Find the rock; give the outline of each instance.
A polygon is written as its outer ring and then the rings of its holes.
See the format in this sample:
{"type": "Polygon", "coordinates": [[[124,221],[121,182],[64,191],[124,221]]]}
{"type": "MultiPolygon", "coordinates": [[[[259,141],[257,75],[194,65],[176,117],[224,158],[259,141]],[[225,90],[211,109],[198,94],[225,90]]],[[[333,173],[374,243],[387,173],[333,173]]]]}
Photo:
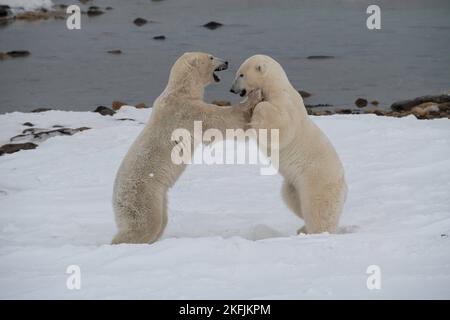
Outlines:
{"type": "Polygon", "coordinates": [[[57,129],[53,129],[47,130],[49,129],[33,128],[29,128],[22,131],[22,134],[14,136],[10,140],[11,142],[21,140],[28,140],[28,142],[33,141],[44,141],[51,137],[65,135],[72,135],[79,132],[91,129],[88,127],[82,127],[74,129],[70,128],[58,127],[57,129]]]}
{"type": "Polygon", "coordinates": [[[17,152],[21,150],[27,150],[34,149],[38,146],[36,144],[32,143],[28,142],[30,143],[11,144],[6,144],[0,147],[0,156],[4,154],[9,154],[17,152]]]}
{"type": "Polygon", "coordinates": [[[322,55],[311,55],[313,56],[308,56],[307,59],[330,59],[334,58],[334,56],[322,55]]]}
{"type": "Polygon", "coordinates": [[[93,1],[91,0],[79,0],[80,3],[85,4],[88,2],[93,1]]]}
{"type": "Polygon", "coordinates": [[[208,29],[213,30],[214,30],[222,26],[223,26],[223,24],[215,21],[211,21],[207,23],[202,26],[206,28],[208,29]]]}
{"type": "Polygon", "coordinates": [[[104,9],[109,11],[110,10],[114,10],[112,9],[114,8],[109,6],[104,9]]]}
{"type": "Polygon", "coordinates": [[[122,51],[119,49],[112,49],[114,50],[109,50],[108,53],[113,54],[122,54],[122,51]]]}
{"type": "Polygon", "coordinates": [[[368,101],[367,100],[362,98],[358,98],[355,102],[355,105],[360,108],[366,107],[368,103],[368,101]]]}
{"type": "Polygon", "coordinates": [[[55,10],[49,11],[45,9],[43,9],[36,11],[29,11],[20,13],[15,16],[16,19],[20,20],[31,21],[42,20],[46,20],[51,18],[58,19],[65,19],[66,17],[66,13],[64,9],[60,7],[59,10],[55,10]]]}
{"type": "Polygon", "coordinates": [[[425,109],[418,107],[414,107],[411,111],[412,114],[418,118],[423,118],[425,117],[427,113],[425,109]]]}
{"type": "Polygon", "coordinates": [[[111,108],[116,111],[120,109],[123,105],[127,105],[126,103],[118,101],[113,101],[112,104],[111,108]]]}
{"type": "Polygon", "coordinates": [[[16,15],[16,19],[19,20],[33,21],[40,20],[46,20],[51,16],[47,13],[49,12],[39,11],[30,11],[26,12],[20,13],[16,15]]]}
{"type": "Polygon", "coordinates": [[[314,105],[306,104],[305,107],[308,108],[326,107],[332,107],[332,105],[328,104],[316,104],[314,105]]]}
{"type": "Polygon", "coordinates": [[[340,114],[351,114],[354,112],[350,109],[339,109],[335,111],[337,112],[335,113],[340,114]]]}
{"type": "Polygon", "coordinates": [[[332,115],[333,113],[333,112],[329,110],[324,110],[326,111],[314,111],[313,110],[312,115],[317,116],[323,116],[332,115]]]}
{"type": "Polygon", "coordinates": [[[89,127],[80,127],[73,130],[80,132],[92,129],[89,127]]]}
{"type": "Polygon", "coordinates": [[[381,110],[374,110],[373,113],[374,114],[378,116],[384,116],[385,114],[385,112],[381,110]]]}
{"type": "Polygon", "coordinates": [[[3,18],[8,17],[12,15],[12,12],[9,6],[7,5],[0,5],[0,18],[3,18]]]}
{"type": "Polygon", "coordinates": [[[14,50],[16,51],[11,51],[7,52],[7,55],[10,57],[16,58],[17,57],[25,57],[30,55],[30,52],[26,50],[14,50]]]}
{"type": "Polygon", "coordinates": [[[146,106],[145,103],[139,103],[134,106],[134,107],[138,109],[142,109],[147,107],[146,106]]]}
{"type": "Polygon", "coordinates": [[[439,104],[438,107],[441,113],[445,113],[449,115],[450,115],[450,103],[442,103],[444,104],[439,104]]]}
{"type": "Polygon", "coordinates": [[[445,95],[430,96],[432,95],[418,97],[414,99],[410,100],[404,100],[396,102],[391,105],[391,109],[394,111],[402,112],[403,111],[409,111],[414,107],[427,102],[432,102],[436,104],[438,104],[450,102],[450,95],[447,95],[443,94],[445,95]]]}
{"type": "Polygon", "coordinates": [[[303,98],[307,98],[311,96],[311,93],[308,92],[303,90],[297,90],[302,97],[303,98]]]}
{"type": "Polygon", "coordinates": [[[148,23],[148,21],[146,19],[142,18],[136,18],[133,22],[134,24],[138,26],[142,26],[148,23]]]}
{"type": "Polygon", "coordinates": [[[220,106],[231,106],[231,102],[226,100],[216,100],[212,101],[212,105],[213,104],[220,106]]]}
{"type": "Polygon", "coordinates": [[[137,121],[135,119],[129,118],[120,118],[115,120],[122,121],[137,121]]]}
{"type": "Polygon", "coordinates": [[[103,14],[104,12],[99,9],[99,7],[95,6],[90,6],[87,12],[88,17],[89,16],[98,16],[103,14]]]}
{"type": "Polygon", "coordinates": [[[108,115],[111,116],[115,114],[115,111],[111,109],[104,106],[99,106],[93,111],[99,113],[104,116],[108,115]]]}
{"type": "Polygon", "coordinates": [[[33,113],[37,113],[50,111],[53,109],[49,108],[37,108],[31,111],[33,113]]]}
{"type": "Polygon", "coordinates": [[[377,100],[372,100],[370,103],[375,106],[378,106],[379,105],[379,101],[377,100]]]}
{"type": "Polygon", "coordinates": [[[34,126],[34,124],[30,122],[26,122],[21,125],[25,126],[32,127],[34,126]]]}
{"type": "Polygon", "coordinates": [[[167,38],[163,35],[158,35],[160,36],[154,36],[153,39],[156,40],[164,40],[167,38]]]}

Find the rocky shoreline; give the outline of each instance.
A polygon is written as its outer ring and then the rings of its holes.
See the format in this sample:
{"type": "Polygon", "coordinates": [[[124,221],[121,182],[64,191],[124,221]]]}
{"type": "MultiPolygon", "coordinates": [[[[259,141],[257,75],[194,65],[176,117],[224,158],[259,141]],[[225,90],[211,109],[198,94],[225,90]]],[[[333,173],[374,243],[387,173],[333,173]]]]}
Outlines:
{"type": "MultiPolygon", "coordinates": [[[[310,106],[312,105],[305,105],[309,115],[318,116],[327,116],[337,114],[355,115],[372,114],[379,116],[395,117],[399,118],[413,115],[419,120],[427,120],[443,118],[450,119],[450,95],[445,94],[435,96],[427,95],[408,100],[404,100],[396,102],[391,105],[390,110],[383,110],[367,107],[366,103],[362,104],[356,100],[355,105],[361,107],[353,108],[336,108],[332,110],[316,110],[323,108],[330,108],[330,106],[324,105],[310,106]]],[[[59,125],[54,125],[49,128],[36,128],[33,123],[28,121],[21,124],[25,128],[18,134],[10,138],[8,143],[0,147],[0,155],[9,154],[24,150],[34,149],[38,147],[37,143],[42,142],[51,137],[58,136],[69,136],[92,128],[86,126],[71,128],[59,125]]],[[[92,111],[106,117],[112,117],[123,107],[129,107],[139,109],[144,109],[148,108],[145,103],[141,103],[131,106],[123,102],[117,101],[113,101],[110,107],[102,106],[98,106],[92,111]]],[[[228,101],[222,100],[216,100],[211,103],[223,106],[228,106],[232,104],[228,101]]],[[[49,108],[38,108],[31,111],[31,113],[41,113],[54,110],[49,108]]],[[[136,121],[134,118],[114,118],[114,120],[121,121],[136,121]]]]}

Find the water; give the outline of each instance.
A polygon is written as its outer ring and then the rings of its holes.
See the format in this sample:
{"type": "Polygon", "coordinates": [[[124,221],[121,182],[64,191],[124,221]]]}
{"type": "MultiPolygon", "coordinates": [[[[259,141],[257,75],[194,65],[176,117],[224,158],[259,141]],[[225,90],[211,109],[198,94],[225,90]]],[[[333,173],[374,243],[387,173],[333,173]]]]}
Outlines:
{"type": "MultiPolygon", "coordinates": [[[[230,70],[221,73],[222,82],[208,88],[206,100],[224,99],[236,102],[239,98],[228,92],[234,73],[245,58],[257,53],[270,54],[283,65],[291,81],[297,88],[306,90],[314,94],[305,101],[311,104],[353,105],[357,97],[379,100],[382,106],[387,106],[396,100],[428,94],[447,92],[450,88],[450,0],[405,1],[376,1],[381,8],[382,30],[373,31],[366,29],[366,7],[374,1],[357,1],[231,0],[153,1],[145,0],[95,0],[91,5],[115,8],[98,17],[82,16],[82,30],[70,30],[66,29],[64,20],[30,22],[18,21],[0,29],[0,51],[29,50],[32,56],[0,61],[0,112],[27,111],[37,107],[48,107],[67,110],[92,110],[99,105],[109,106],[114,99],[133,104],[143,102],[150,106],[166,85],[169,70],[175,59],[186,51],[205,51],[230,61],[230,70]],[[211,31],[200,26],[212,20],[224,23],[224,27],[211,31]],[[139,27],[132,23],[137,16],[158,22],[139,27]],[[305,59],[311,55],[332,55],[334,59],[318,60],[305,59]],[[122,49],[123,55],[113,55],[106,52],[112,49],[122,49]],[[166,41],[156,41],[151,38],[157,35],[166,35],[166,41]]],[[[53,1],[70,4],[75,1],[53,1]]]]}

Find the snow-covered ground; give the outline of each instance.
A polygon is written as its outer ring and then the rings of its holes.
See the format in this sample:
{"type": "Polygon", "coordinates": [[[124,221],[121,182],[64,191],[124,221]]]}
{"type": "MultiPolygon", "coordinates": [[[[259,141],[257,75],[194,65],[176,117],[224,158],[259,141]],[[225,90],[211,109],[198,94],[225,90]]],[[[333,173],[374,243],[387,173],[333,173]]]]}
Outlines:
{"type": "Polygon", "coordinates": [[[109,245],[115,226],[110,200],[115,173],[122,158],[152,111],[126,108],[112,117],[86,112],[11,113],[0,116],[0,144],[27,128],[20,125],[28,120],[41,128],[62,125],[74,128],[85,126],[94,128],[71,136],[53,137],[41,143],[37,149],[0,156],[0,298],[86,298],[176,298],[300,299],[307,298],[450,298],[450,120],[420,121],[410,117],[400,119],[370,115],[340,115],[312,118],[332,140],[343,160],[350,190],[341,223],[350,232],[336,235],[295,235],[302,222],[284,206],[280,196],[281,177],[259,175],[259,167],[254,165],[192,165],[188,169],[169,194],[169,224],[162,240],[152,245],[109,245]],[[78,265],[81,269],[81,290],[69,290],[66,286],[68,265],[78,265]],[[381,271],[381,290],[368,290],[366,269],[371,265],[378,265],[381,271]],[[139,121],[118,121],[117,118],[133,118],[139,121]]]}
{"type": "Polygon", "coordinates": [[[31,11],[39,9],[49,9],[53,6],[53,2],[50,0],[0,0],[0,5],[8,5],[14,11],[31,11]]]}

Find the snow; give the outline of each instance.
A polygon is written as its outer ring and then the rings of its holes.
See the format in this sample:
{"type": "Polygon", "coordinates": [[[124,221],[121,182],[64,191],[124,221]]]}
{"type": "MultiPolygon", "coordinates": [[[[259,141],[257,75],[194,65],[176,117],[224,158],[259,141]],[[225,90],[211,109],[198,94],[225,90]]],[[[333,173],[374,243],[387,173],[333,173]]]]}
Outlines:
{"type": "Polygon", "coordinates": [[[10,6],[13,10],[33,11],[39,9],[50,9],[53,5],[52,1],[50,0],[0,0],[0,5],[6,5],[10,6]]]}
{"type": "Polygon", "coordinates": [[[53,137],[39,144],[38,149],[0,156],[0,298],[39,299],[51,298],[72,299],[141,298],[170,299],[260,299],[427,298],[450,299],[450,293],[450,134],[450,120],[419,121],[412,117],[401,118],[379,117],[372,115],[338,115],[312,118],[329,136],[342,158],[350,191],[341,222],[343,234],[296,235],[296,230],[304,224],[284,206],[280,194],[281,178],[277,176],[260,176],[258,165],[191,165],[169,194],[169,223],[162,240],[151,245],[108,245],[116,230],[111,205],[112,183],[120,161],[152,111],[125,107],[112,117],[90,112],[11,113],[0,115],[0,140],[2,144],[25,128],[20,124],[29,121],[39,128],[49,128],[56,124],[74,128],[85,126],[94,128],[71,136],[53,137]],[[81,290],[69,290],[66,286],[68,265],[78,265],[81,270],[81,290]],[[369,265],[378,265],[381,271],[381,290],[369,290],[366,285],[369,265]],[[132,118],[138,121],[118,121],[119,118],[132,118]]]}

